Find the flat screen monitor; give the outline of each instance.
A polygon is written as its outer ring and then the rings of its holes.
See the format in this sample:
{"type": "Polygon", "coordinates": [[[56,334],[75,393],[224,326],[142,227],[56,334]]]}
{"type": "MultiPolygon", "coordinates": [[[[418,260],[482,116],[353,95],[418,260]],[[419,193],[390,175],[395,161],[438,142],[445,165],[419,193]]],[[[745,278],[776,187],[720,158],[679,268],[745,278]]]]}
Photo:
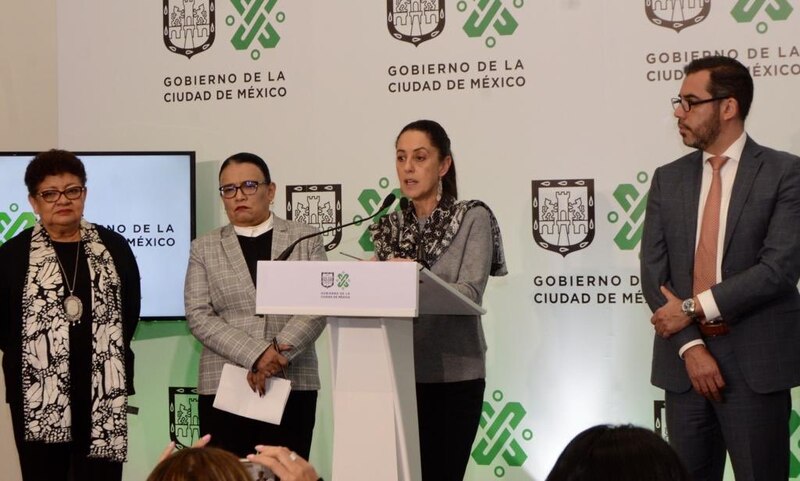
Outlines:
{"type": "MultiPolygon", "coordinates": [[[[145,320],[167,320],[184,319],[183,288],[191,241],[195,236],[195,156],[194,152],[75,152],[85,165],[87,176],[87,198],[83,216],[90,222],[108,227],[124,236],[135,254],[141,275],[142,297],[141,317],[145,320]]],[[[0,152],[0,245],[35,223],[36,218],[30,205],[24,175],[28,163],[37,154],[29,152],[0,152]]]]}

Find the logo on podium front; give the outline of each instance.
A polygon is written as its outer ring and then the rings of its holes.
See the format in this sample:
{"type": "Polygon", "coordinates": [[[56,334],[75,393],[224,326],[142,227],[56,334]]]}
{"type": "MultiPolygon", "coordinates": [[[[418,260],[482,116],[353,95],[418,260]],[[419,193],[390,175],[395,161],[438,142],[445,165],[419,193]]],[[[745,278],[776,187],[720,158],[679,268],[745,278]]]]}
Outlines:
{"type": "Polygon", "coordinates": [[[535,241],[541,248],[555,252],[564,256],[589,246],[593,240],[595,231],[594,179],[574,179],[572,180],[532,180],[532,196],[533,236],[535,241]]]}
{"type": "Polygon", "coordinates": [[[679,33],[682,29],[696,25],[705,20],[709,14],[711,0],[645,0],[645,9],[647,17],[653,24],[663,27],[672,29],[679,33]]]}
{"type": "Polygon", "coordinates": [[[387,26],[390,33],[396,39],[418,46],[425,41],[435,38],[443,31],[445,24],[445,5],[444,0],[387,0],[387,26]]]}
{"type": "Polygon", "coordinates": [[[210,48],[215,38],[215,0],[163,0],[163,38],[165,45],[169,51],[191,58],[195,54],[203,52],[210,48]]]}
{"type": "Polygon", "coordinates": [[[325,289],[331,288],[334,284],[335,280],[334,279],[334,273],[332,272],[322,272],[321,275],[321,284],[325,289]]]}

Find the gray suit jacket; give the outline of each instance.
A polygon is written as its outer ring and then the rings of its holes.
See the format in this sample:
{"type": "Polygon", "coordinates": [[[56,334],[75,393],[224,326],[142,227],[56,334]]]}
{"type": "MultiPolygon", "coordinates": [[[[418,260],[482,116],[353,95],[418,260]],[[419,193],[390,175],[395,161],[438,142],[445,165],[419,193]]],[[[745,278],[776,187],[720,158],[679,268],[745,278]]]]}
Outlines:
{"type": "MultiPolygon", "coordinates": [[[[738,363],[749,386],[756,392],[764,393],[791,388],[800,384],[800,297],[797,286],[800,275],[800,157],[760,146],[748,137],[736,175],[730,200],[722,256],[722,281],[712,287],[712,293],[723,317],[731,326],[730,336],[738,363]]],[[[654,174],[648,199],[641,253],[642,292],[653,312],[666,302],[658,287],[665,284],[681,299],[692,297],[692,279],[702,167],[702,152],[696,151],[657,169],[654,174]]],[[[677,352],[686,342],[702,338],[696,325],[692,324],[668,339],[654,337],[651,383],[670,391],[685,393],[691,386],[683,361],[677,352]]]]}
{"type": "MultiPolygon", "coordinates": [[[[250,275],[233,226],[229,224],[208,233],[192,242],[185,284],[185,309],[189,328],[203,346],[200,362],[198,390],[200,394],[215,394],[224,364],[230,363],[249,369],[267,348],[274,336],[282,344],[291,344],[295,349],[284,353],[292,362],[286,371],[294,390],[316,390],[320,387],[314,343],[325,327],[325,317],[274,315],[261,316],[255,314],[255,288],[250,275]]],[[[274,219],[271,258],[275,258],[294,240],[316,230],[310,226],[277,218],[272,214],[274,219]]],[[[302,242],[296,246],[289,260],[327,260],[321,238],[317,236],[302,242]]]]}

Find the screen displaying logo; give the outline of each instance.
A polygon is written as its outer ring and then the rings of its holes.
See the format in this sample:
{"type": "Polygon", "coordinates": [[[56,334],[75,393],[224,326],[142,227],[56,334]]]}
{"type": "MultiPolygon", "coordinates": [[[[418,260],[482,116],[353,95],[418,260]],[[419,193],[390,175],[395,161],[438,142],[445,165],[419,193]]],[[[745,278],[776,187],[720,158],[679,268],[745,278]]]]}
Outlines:
{"type": "MultiPolygon", "coordinates": [[[[291,185],[286,187],[286,219],[308,224],[317,227],[320,231],[341,226],[342,218],[341,184],[317,184],[313,185],[291,185]]],[[[336,230],[323,235],[326,251],[331,251],[339,245],[342,235],[341,230],[336,230]]]]}
{"type": "Polygon", "coordinates": [[[215,36],[215,0],[163,0],[163,39],[168,51],[191,58],[195,54],[206,51],[213,44],[215,36]]]}
{"type": "MultiPolygon", "coordinates": [[[[765,0],[738,0],[730,13],[736,21],[740,23],[748,23],[753,21],[759,12],[765,12],[772,21],[784,21],[792,14],[793,8],[788,0],[772,0],[768,2],[765,0]]],[[[768,29],[768,24],[763,21],[756,23],[756,29],[758,33],[766,33],[768,29]]]]}
{"type": "Polygon", "coordinates": [[[501,459],[509,467],[521,467],[529,457],[520,444],[519,437],[526,441],[530,441],[534,435],[530,429],[519,430],[519,426],[526,415],[526,409],[518,402],[512,402],[502,403],[504,396],[501,390],[497,390],[492,393],[493,403],[484,401],[479,424],[480,428],[475,446],[471,455],[477,464],[483,466],[495,466],[493,472],[497,478],[502,478],[506,473],[506,468],[500,464],[501,459]]]}
{"type": "Polygon", "coordinates": [[[418,46],[422,43],[438,36],[445,27],[445,5],[444,0],[387,0],[387,26],[391,35],[397,39],[418,46]]]}
{"type": "Polygon", "coordinates": [[[682,29],[698,24],[706,19],[710,11],[711,4],[711,0],[645,0],[645,9],[647,17],[653,24],[663,27],[672,29],[679,33],[682,29]]]}
{"type": "Polygon", "coordinates": [[[19,205],[16,203],[11,203],[8,208],[8,212],[0,211],[0,246],[15,236],[20,232],[30,227],[34,226],[36,222],[36,218],[34,213],[30,211],[25,211],[19,212],[19,205]]]}
{"type": "Polygon", "coordinates": [[[187,447],[191,447],[194,442],[200,437],[199,430],[198,399],[197,387],[169,387],[169,430],[171,440],[175,442],[177,448],[181,449],[187,447]]]}
{"type": "Polygon", "coordinates": [[[457,3],[457,9],[461,12],[469,11],[468,17],[463,26],[464,32],[471,38],[484,38],[486,47],[491,48],[495,46],[497,41],[494,35],[505,36],[513,35],[519,25],[517,21],[505,5],[510,4],[517,8],[521,8],[524,4],[524,0],[503,0],[473,0],[469,2],[466,0],[462,0],[457,3]]]}
{"type": "Polygon", "coordinates": [[[595,231],[594,179],[575,179],[571,180],[532,180],[532,197],[533,237],[537,244],[544,249],[559,253],[564,257],[568,254],[585,248],[592,243],[595,231]]]}
{"type": "MultiPolygon", "coordinates": [[[[613,239],[620,250],[632,250],[636,248],[641,240],[644,224],[648,192],[646,184],[639,187],[632,184],[620,184],[613,193],[614,198],[622,209],[625,219],[623,224],[613,239]]],[[[613,224],[618,222],[623,216],[613,211],[608,214],[608,221],[613,224]]],[[[638,183],[645,184],[649,178],[647,172],[638,172],[637,177],[638,183]]]]}
{"type": "MultiPolygon", "coordinates": [[[[285,22],[285,12],[276,12],[275,8],[278,0],[230,0],[239,17],[232,15],[226,16],[226,24],[231,27],[235,26],[236,30],[230,41],[236,50],[248,50],[256,41],[263,49],[271,49],[277,46],[281,38],[272,21],[279,23],[285,22]]],[[[250,53],[252,60],[258,60],[262,52],[257,48],[253,48],[250,53]]]]}

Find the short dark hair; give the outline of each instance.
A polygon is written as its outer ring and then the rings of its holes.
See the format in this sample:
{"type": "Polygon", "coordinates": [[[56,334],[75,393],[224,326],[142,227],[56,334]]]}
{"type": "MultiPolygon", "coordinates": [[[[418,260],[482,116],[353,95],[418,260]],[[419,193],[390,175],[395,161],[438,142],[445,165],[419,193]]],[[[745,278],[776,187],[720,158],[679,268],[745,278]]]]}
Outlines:
{"type": "Polygon", "coordinates": [[[233,481],[251,481],[252,478],[237,456],[222,449],[211,447],[201,448],[183,448],[162,461],[157,465],[148,477],[146,481],[194,481],[198,480],[233,481]]]}
{"type": "Polygon", "coordinates": [[[71,174],[78,177],[82,186],[86,185],[87,178],[85,168],[81,160],[73,153],[65,150],[55,149],[39,153],[28,164],[24,177],[24,181],[30,195],[35,195],[39,186],[47,176],[66,174],[71,174]]]}
{"type": "Polygon", "coordinates": [[[684,67],[684,73],[687,75],[706,70],[710,72],[710,83],[708,87],[709,93],[714,97],[733,97],[738,102],[741,121],[744,121],[749,113],[753,98],[754,92],[753,80],[747,68],[737,60],[726,56],[710,56],[694,60],[684,67]]]}
{"type": "Polygon", "coordinates": [[[444,128],[437,122],[430,120],[417,120],[406,125],[399,133],[396,140],[396,145],[400,136],[407,131],[418,131],[426,133],[432,145],[438,149],[442,158],[449,156],[451,157],[451,164],[449,169],[442,179],[442,195],[448,195],[454,199],[458,198],[455,161],[451,149],[451,142],[444,128]]]}
{"type": "Polygon", "coordinates": [[[245,152],[241,152],[230,156],[222,163],[218,176],[221,176],[224,169],[232,163],[241,164],[245,163],[254,165],[259,168],[263,174],[267,184],[271,184],[271,178],[269,169],[265,161],[257,155],[245,152]]]}
{"type": "Polygon", "coordinates": [[[545,481],[689,481],[689,475],[674,450],[659,436],[647,429],[630,425],[598,425],[581,432],[568,444],[545,481]]]}

